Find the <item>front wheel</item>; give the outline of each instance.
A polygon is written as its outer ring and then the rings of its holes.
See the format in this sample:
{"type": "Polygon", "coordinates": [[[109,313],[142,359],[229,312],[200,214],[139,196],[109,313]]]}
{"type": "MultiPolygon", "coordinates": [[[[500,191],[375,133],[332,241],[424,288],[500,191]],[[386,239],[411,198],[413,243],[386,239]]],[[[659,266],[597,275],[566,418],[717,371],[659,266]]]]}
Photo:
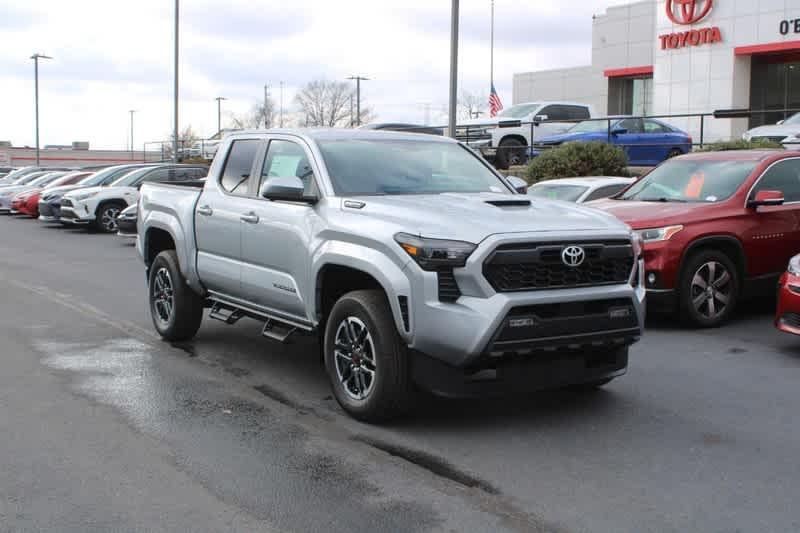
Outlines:
{"type": "Polygon", "coordinates": [[[336,302],[327,319],[324,340],[324,354],[325,364],[334,395],[343,409],[354,418],[367,422],[377,422],[393,418],[408,409],[411,400],[407,348],[398,335],[388,301],[382,291],[372,290],[358,290],[344,295],[336,302]]]}
{"type": "Polygon", "coordinates": [[[524,164],[527,160],[527,148],[525,144],[518,139],[511,138],[509,139],[503,139],[499,144],[495,158],[497,168],[501,170],[506,170],[511,166],[516,166],[524,164]]]}
{"type": "Polygon", "coordinates": [[[195,335],[201,325],[204,306],[203,298],[192,290],[187,284],[180,270],[176,252],[172,250],[167,250],[159,253],[150,268],[149,283],[149,301],[152,321],[159,335],[165,340],[173,342],[189,340],[195,335]]]}
{"type": "Polygon", "coordinates": [[[685,320],[696,327],[716,327],[722,324],[730,317],[736,306],[739,290],[739,276],[735,265],[725,253],[715,250],[707,250],[692,255],[687,261],[682,273],[679,290],[680,308],[685,320]]]}
{"type": "Polygon", "coordinates": [[[114,233],[118,230],[117,219],[122,210],[126,207],[125,204],[117,202],[110,202],[101,205],[98,207],[94,224],[95,229],[105,233],[114,233]]]}

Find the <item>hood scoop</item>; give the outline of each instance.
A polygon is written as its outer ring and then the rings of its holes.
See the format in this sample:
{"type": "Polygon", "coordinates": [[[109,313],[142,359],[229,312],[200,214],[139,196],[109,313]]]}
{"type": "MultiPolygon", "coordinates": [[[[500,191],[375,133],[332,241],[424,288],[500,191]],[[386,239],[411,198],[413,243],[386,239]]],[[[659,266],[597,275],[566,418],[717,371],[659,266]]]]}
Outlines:
{"type": "Polygon", "coordinates": [[[531,206],[531,201],[527,199],[513,200],[487,200],[485,203],[492,205],[496,207],[527,207],[531,206]]]}

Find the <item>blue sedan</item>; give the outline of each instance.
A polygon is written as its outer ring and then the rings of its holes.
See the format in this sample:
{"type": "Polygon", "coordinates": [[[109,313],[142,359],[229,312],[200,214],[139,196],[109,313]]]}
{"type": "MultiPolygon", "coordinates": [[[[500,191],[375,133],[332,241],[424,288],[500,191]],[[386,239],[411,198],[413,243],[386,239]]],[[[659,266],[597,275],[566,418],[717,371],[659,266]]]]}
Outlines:
{"type": "Polygon", "coordinates": [[[578,123],[562,134],[540,138],[535,141],[531,156],[535,157],[543,151],[568,142],[609,142],[626,150],[631,166],[649,166],[656,165],[669,158],[691,152],[693,140],[689,134],[658,120],[624,117],[617,117],[611,120],[611,129],[609,135],[609,122],[605,120],[589,120],[578,123]]]}

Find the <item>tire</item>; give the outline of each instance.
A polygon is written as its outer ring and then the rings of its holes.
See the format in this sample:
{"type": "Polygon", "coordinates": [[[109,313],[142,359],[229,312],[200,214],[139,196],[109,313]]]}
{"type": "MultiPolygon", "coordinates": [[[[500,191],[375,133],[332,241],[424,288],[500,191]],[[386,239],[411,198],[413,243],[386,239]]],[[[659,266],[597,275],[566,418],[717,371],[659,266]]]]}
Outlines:
{"type": "Polygon", "coordinates": [[[148,297],[151,316],[155,329],[164,340],[173,342],[190,340],[196,334],[202,322],[204,306],[204,300],[188,286],[180,270],[176,252],[172,250],[167,250],[159,253],[150,268],[150,273],[148,283],[148,297]]]}
{"type": "Polygon", "coordinates": [[[740,284],[738,271],[734,262],[723,252],[712,248],[694,253],[687,260],[680,276],[680,284],[678,288],[679,310],[682,319],[692,326],[703,328],[718,327],[728,320],[735,309],[738,299],[740,284]]]}
{"type": "Polygon", "coordinates": [[[97,209],[96,216],[93,226],[94,229],[103,233],[115,233],[117,229],[116,217],[128,206],[124,202],[112,201],[101,204],[97,209]]]}
{"type": "Polygon", "coordinates": [[[683,151],[677,148],[674,148],[669,151],[667,155],[667,159],[671,159],[678,156],[682,155],[685,153],[683,151]]]}
{"type": "Polygon", "coordinates": [[[526,147],[524,143],[514,138],[508,138],[501,141],[495,156],[496,168],[502,170],[506,170],[511,166],[524,164],[527,160],[526,147]]]}
{"type": "Polygon", "coordinates": [[[327,319],[324,338],[324,352],[325,366],[331,383],[333,394],[343,409],[354,418],[371,423],[389,420],[407,411],[411,405],[412,391],[409,375],[408,349],[399,337],[389,305],[384,292],[377,290],[360,290],[345,294],[334,305],[327,319]]]}
{"type": "Polygon", "coordinates": [[[603,387],[613,381],[614,378],[607,378],[599,380],[578,384],[568,387],[568,389],[577,392],[590,392],[595,391],[603,387]]]}

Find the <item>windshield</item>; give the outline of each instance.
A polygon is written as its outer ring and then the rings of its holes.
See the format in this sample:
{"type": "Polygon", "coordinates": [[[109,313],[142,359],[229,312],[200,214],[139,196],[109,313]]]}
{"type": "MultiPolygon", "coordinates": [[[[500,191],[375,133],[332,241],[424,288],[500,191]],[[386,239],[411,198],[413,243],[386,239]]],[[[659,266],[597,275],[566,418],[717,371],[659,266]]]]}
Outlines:
{"type": "Polygon", "coordinates": [[[121,186],[130,186],[134,184],[141,177],[152,169],[151,167],[145,167],[147,168],[142,168],[131,171],[129,171],[110,184],[110,186],[116,187],[121,186]]]}
{"type": "Polygon", "coordinates": [[[800,124],[800,113],[798,113],[793,115],[784,121],[785,126],[786,125],[795,125],[800,124]]]}
{"type": "Polygon", "coordinates": [[[51,182],[64,175],[66,172],[54,172],[52,173],[47,173],[32,181],[28,185],[35,187],[41,187],[51,182]]]}
{"type": "Polygon", "coordinates": [[[735,193],[758,164],[754,161],[724,161],[675,160],[662,164],[629,188],[619,199],[626,200],[672,202],[716,202],[725,200],[735,193]]]}
{"type": "MultiPolygon", "coordinates": [[[[593,121],[589,120],[578,123],[568,130],[569,133],[586,133],[607,132],[609,129],[609,125],[608,121],[600,120],[593,121]]],[[[612,122],[612,131],[617,122],[612,122]]]]}
{"type": "Polygon", "coordinates": [[[528,116],[541,106],[537,103],[530,103],[528,104],[522,104],[511,107],[503,111],[498,114],[499,117],[508,118],[523,118],[528,116]]]}
{"type": "Polygon", "coordinates": [[[107,184],[117,179],[121,176],[139,167],[124,166],[126,167],[111,167],[94,173],[79,182],[80,185],[85,186],[95,186],[107,184]]]}
{"type": "Polygon", "coordinates": [[[533,196],[545,198],[553,200],[558,200],[571,202],[575,202],[589,189],[586,186],[557,184],[539,184],[528,189],[528,194],[533,196]]]}
{"type": "Polygon", "coordinates": [[[437,194],[450,192],[467,193],[493,192],[508,194],[512,193],[496,175],[475,156],[462,146],[452,143],[409,140],[379,140],[349,139],[320,141],[319,145],[335,190],[338,195],[378,195],[437,194]]]}

